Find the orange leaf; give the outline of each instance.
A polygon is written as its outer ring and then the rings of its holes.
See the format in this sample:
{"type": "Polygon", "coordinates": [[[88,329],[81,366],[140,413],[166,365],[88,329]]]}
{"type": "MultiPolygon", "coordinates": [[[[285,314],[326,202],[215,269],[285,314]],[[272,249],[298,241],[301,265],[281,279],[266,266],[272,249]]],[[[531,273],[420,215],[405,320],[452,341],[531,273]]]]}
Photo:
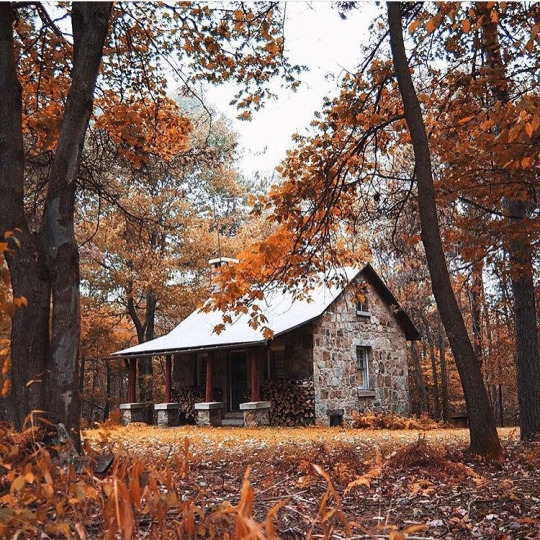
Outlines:
{"type": "Polygon", "coordinates": [[[469,32],[471,27],[471,23],[469,19],[464,19],[462,22],[462,28],[465,33],[467,33],[469,32]]]}
{"type": "Polygon", "coordinates": [[[474,118],[475,118],[475,115],[471,115],[463,118],[458,121],[458,124],[462,125],[470,121],[474,118]]]}
{"type": "Polygon", "coordinates": [[[417,19],[410,24],[408,29],[411,34],[415,32],[415,31],[421,23],[421,19],[417,19]]]}
{"type": "Polygon", "coordinates": [[[438,26],[437,21],[435,17],[433,17],[427,22],[426,27],[428,34],[431,34],[437,27],[438,26]]]}

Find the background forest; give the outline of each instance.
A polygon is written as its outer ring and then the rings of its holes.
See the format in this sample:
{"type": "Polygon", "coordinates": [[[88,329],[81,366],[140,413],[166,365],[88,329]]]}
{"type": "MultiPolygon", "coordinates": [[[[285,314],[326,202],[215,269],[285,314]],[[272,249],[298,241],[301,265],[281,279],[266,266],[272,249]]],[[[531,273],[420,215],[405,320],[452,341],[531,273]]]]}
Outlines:
{"type": "MultiPolygon", "coordinates": [[[[234,84],[239,91],[233,100],[240,118],[247,120],[273,97],[271,80],[294,92],[302,82],[303,68],[288,61],[286,2],[168,3],[140,2],[0,3],[0,537],[153,538],[293,538],[374,537],[379,531],[395,540],[427,530],[431,537],[526,538],[537,534],[540,409],[540,366],[537,317],[539,256],[538,181],[540,121],[539,77],[540,6],[536,3],[476,2],[398,3],[379,4],[355,70],[344,71],[333,94],[326,97],[308,128],[296,136],[272,180],[241,175],[237,137],[228,119],[200,96],[203,85],[234,84]],[[209,309],[248,313],[266,338],[273,335],[258,310],[264,288],[274,281],[303,298],[322,269],[372,263],[421,331],[423,340],[411,346],[409,360],[413,412],[438,420],[466,414],[469,431],[444,429],[427,418],[371,417],[366,426],[409,427],[409,432],[362,431],[362,417],[352,429],[231,430],[185,426],[159,432],[157,426],[116,426],[118,404],[126,398],[126,367],[108,356],[114,351],[163,335],[210,295],[209,309]],[[206,261],[220,255],[238,258],[211,281],[206,261]]],[[[163,364],[141,361],[138,385],[144,399],[161,401],[163,364]]],[[[362,3],[337,2],[336,15],[346,20],[362,3]]]]}
{"type": "MultiPolygon", "coordinates": [[[[373,263],[423,333],[423,341],[409,352],[414,411],[442,419],[466,412],[461,390],[464,380],[449,324],[437,292],[434,269],[426,237],[421,162],[399,68],[399,33],[392,34],[391,11],[376,18],[356,72],[343,75],[337,95],[326,98],[306,135],[297,135],[274,183],[240,176],[236,136],[223,116],[195,96],[200,80],[213,85],[233,80],[240,88],[235,102],[245,120],[271,97],[267,82],[276,76],[293,89],[300,84],[302,68],[288,64],[283,3],[207,5],[102,4],[99,8],[82,3],[50,10],[41,5],[2,6],[2,95],[2,138],[11,142],[2,146],[1,229],[15,233],[3,244],[8,252],[2,302],[13,321],[10,344],[2,349],[3,417],[21,427],[26,413],[48,403],[53,414],[77,432],[80,412],[86,422],[103,421],[125,396],[124,365],[106,359],[111,352],[165,333],[208,296],[210,285],[206,262],[211,256],[240,256],[240,267],[222,275],[224,285],[233,273],[238,286],[234,297],[225,284],[215,306],[235,310],[250,288],[277,276],[295,291],[309,284],[309,274],[332,265],[373,263]],[[166,90],[169,75],[182,83],[178,96],[166,90]],[[15,300],[8,299],[10,276],[15,300]]],[[[405,37],[409,68],[431,153],[429,169],[440,232],[453,292],[473,349],[474,361],[462,361],[465,367],[478,364],[498,424],[515,423],[534,401],[533,373],[539,372],[535,299],[538,295],[537,140],[540,121],[536,83],[538,16],[535,4],[405,5],[397,16],[405,37]],[[518,388],[524,389],[521,408],[519,416],[518,388]]],[[[139,385],[148,399],[160,399],[160,365],[142,364],[139,385]]],[[[335,9],[344,19],[358,5],[340,2],[335,9]]],[[[5,340],[9,339],[10,320],[3,320],[5,340]]]]}

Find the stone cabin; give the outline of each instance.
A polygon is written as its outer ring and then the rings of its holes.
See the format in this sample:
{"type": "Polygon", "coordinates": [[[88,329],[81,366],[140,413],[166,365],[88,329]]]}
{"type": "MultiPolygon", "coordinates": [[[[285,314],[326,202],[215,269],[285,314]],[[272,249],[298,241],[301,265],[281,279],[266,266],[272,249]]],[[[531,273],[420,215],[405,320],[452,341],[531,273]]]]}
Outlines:
{"type": "Polygon", "coordinates": [[[337,270],[344,277],[343,286],[332,286],[322,283],[310,293],[310,301],[293,300],[290,293],[276,290],[266,295],[264,312],[274,333],[273,339],[265,340],[261,332],[250,327],[247,316],[241,315],[219,335],[214,332],[215,326],[223,321],[221,312],[204,313],[195,311],[166,336],[118,352],[113,356],[124,358],[130,367],[130,403],[123,404],[124,413],[133,414],[138,405],[135,398],[136,358],[162,355],[166,357],[165,403],[155,405],[156,411],[168,413],[173,422],[179,406],[172,394],[185,395],[188,390],[195,392],[200,423],[220,424],[222,418],[243,410],[245,423],[268,423],[268,408],[272,404],[261,397],[261,389],[270,382],[295,381],[297,385],[309,383],[311,416],[317,424],[333,425],[350,420],[354,411],[376,410],[404,414],[409,414],[407,340],[419,340],[419,332],[370,264],[360,270],[349,268],[337,270]]]}

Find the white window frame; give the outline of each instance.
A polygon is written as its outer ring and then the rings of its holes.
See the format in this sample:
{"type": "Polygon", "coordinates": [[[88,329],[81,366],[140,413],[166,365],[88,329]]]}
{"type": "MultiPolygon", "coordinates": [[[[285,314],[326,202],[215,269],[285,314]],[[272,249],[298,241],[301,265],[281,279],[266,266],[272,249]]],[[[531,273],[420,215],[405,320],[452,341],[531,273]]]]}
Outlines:
{"type": "Polygon", "coordinates": [[[362,301],[356,300],[356,314],[360,316],[368,316],[370,315],[369,308],[369,304],[367,295],[364,292],[364,300],[362,301]]]}
{"type": "Polygon", "coordinates": [[[370,371],[369,367],[371,355],[371,347],[363,345],[356,345],[356,367],[358,371],[360,384],[358,385],[358,389],[363,390],[370,390],[370,371]]]}

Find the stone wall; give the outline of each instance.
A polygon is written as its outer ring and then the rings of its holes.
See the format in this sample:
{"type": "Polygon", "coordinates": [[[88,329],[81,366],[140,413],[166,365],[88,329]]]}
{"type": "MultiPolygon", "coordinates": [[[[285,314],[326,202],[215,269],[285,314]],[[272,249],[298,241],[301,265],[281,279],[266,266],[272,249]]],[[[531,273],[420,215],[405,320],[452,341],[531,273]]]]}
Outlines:
{"type": "Polygon", "coordinates": [[[354,284],[350,285],[347,289],[314,325],[313,331],[314,347],[313,352],[314,362],[315,409],[316,423],[330,425],[330,415],[342,415],[345,421],[350,420],[353,411],[374,410],[408,414],[409,406],[408,378],[405,335],[391,310],[372,287],[366,283],[369,316],[357,315],[354,284]],[[369,388],[360,389],[360,378],[357,366],[356,350],[357,346],[369,348],[368,368],[369,372],[369,388]]]}

